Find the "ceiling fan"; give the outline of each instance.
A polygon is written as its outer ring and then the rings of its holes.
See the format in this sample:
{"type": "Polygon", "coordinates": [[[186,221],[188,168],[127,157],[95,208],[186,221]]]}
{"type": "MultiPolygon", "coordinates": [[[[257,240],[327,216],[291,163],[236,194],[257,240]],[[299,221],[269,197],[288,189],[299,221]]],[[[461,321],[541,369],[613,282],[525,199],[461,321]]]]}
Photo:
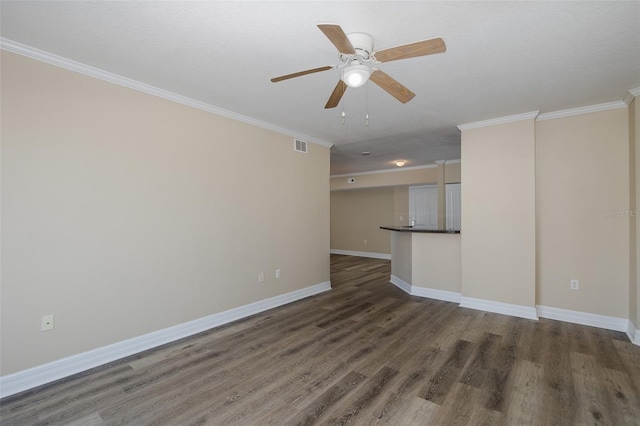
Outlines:
{"type": "Polygon", "coordinates": [[[401,102],[406,104],[415,96],[413,92],[381,70],[369,65],[445,52],[446,46],[442,38],[434,38],[373,52],[373,39],[370,35],[363,33],[355,33],[345,34],[341,27],[335,24],[318,24],[317,26],[338,49],[341,63],[338,65],[321,67],[272,78],[273,83],[314,73],[335,69],[342,69],[341,77],[324,108],[333,108],[337,106],[348,87],[360,87],[370,80],[401,102]]]}

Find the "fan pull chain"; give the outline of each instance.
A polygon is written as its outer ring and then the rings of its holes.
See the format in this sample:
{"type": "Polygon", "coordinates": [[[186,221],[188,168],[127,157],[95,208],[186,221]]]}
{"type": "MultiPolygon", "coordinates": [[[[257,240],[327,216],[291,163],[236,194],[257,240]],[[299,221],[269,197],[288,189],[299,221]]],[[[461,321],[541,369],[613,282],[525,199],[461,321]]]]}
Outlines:
{"type": "MultiPolygon", "coordinates": [[[[365,111],[369,111],[368,110],[369,104],[369,86],[371,85],[367,85],[365,89],[365,111]]],[[[365,115],[365,127],[368,127],[369,125],[369,116],[368,112],[366,112],[365,115]]]]}
{"type": "Polygon", "coordinates": [[[342,119],[342,123],[344,126],[345,122],[346,112],[345,114],[344,110],[341,115],[342,119]]]}

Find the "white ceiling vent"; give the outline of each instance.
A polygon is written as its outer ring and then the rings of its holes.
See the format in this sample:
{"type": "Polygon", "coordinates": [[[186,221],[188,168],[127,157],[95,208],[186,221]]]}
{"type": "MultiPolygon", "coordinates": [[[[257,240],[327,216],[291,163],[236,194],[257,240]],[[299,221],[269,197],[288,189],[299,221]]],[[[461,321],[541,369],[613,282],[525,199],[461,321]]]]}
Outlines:
{"type": "Polygon", "coordinates": [[[294,140],[294,150],[298,152],[307,153],[307,142],[301,140],[295,139],[294,140]]]}

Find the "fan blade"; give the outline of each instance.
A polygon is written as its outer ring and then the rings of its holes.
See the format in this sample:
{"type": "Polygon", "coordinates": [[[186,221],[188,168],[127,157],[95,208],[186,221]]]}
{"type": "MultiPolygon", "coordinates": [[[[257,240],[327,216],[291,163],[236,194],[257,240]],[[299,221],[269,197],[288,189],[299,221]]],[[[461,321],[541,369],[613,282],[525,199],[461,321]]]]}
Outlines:
{"type": "Polygon", "coordinates": [[[348,86],[340,79],[331,95],[324,108],[327,109],[336,107],[338,105],[348,86]]]}
{"type": "Polygon", "coordinates": [[[324,66],[326,67],[321,67],[307,70],[295,73],[282,76],[270,79],[273,83],[277,82],[309,74],[328,70],[335,68],[331,66],[324,66]]]}
{"type": "Polygon", "coordinates": [[[377,61],[384,63],[385,62],[416,57],[445,52],[446,48],[445,41],[441,38],[432,38],[434,39],[425,40],[413,43],[386,49],[376,52],[373,55],[377,61]]]}
{"type": "Polygon", "coordinates": [[[415,94],[403,85],[382,71],[380,70],[376,70],[370,75],[370,80],[401,102],[406,103],[415,97],[415,94]]]}
{"type": "Polygon", "coordinates": [[[318,27],[327,37],[333,43],[340,53],[349,54],[354,54],[356,53],[351,43],[346,35],[342,29],[339,25],[331,24],[317,24],[318,27]]]}

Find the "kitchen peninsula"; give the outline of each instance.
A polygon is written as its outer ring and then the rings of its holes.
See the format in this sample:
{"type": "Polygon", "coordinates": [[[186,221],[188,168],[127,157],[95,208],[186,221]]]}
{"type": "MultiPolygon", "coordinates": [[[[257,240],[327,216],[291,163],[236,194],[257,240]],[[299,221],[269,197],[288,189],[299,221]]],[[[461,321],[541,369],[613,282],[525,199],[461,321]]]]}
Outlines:
{"type": "Polygon", "coordinates": [[[380,229],[391,231],[391,283],[408,293],[414,295],[459,303],[461,296],[461,236],[460,231],[437,230],[407,226],[381,226],[380,229]]]}

